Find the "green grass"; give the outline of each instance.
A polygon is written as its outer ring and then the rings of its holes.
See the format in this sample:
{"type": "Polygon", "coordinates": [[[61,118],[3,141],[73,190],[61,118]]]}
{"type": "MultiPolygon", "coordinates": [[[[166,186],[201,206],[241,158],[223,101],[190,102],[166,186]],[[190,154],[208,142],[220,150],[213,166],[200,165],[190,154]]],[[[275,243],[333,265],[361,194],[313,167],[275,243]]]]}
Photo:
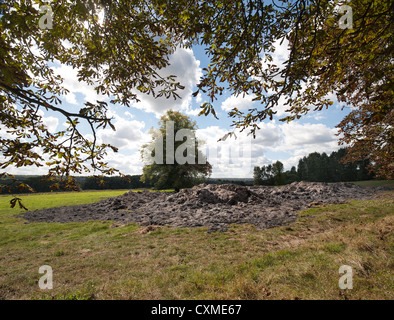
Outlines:
{"type": "MultiPolygon", "coordinates": [[[[112,221],[93,221],[81,223],[27,223],[16,215],[22,210],[9,208],[9,196],[0,196],[0,299],[220,299],[394,299],[394,285],[392,276],[394,267],[393,258],[394,249],[393,240],[393,191],[370,201],[352,201],[346,204],[314,208],[302,212],[299,219],[290,225],[261,231],[250,225],[233,225],[226,233],[207,233],[207,228],[184,228],[160,227],[150,232],[134,223],[116,227],[112,221]],[[40,290],[38,286],[39,275],[38,270],[41,265],[50,265],[53,270],[53,290],[40,290]],[[354,275],[352,290],[339,290],[339,267],[344,264],[352,266],[354,275]]],[[[123,194],[124,190],[72,193],[34,194],[23,197],[24,204],[31,209],[94,202],[106,197],[123,194]]]]}
{"type": "Polygon", "coordinates": [[[353,183],[361,186],[368,187],[377,187],[381,186],[390,187],[394,188],[394,180],[368,180],[366,181],[355,181],[351,183],[353,183]]]}
{"type": "MultiPolygon", "coordinates": [[[[34,210],[43,208],[47,208],[59,206],[70,205],[74,205],[97,202],[106,197],[112,197],[117,196],[123,194],[129,190],[112,190],[100,191],[96,190],[94,191],[72,192],[59,192],[31,194],[26,194],[18,195],[19,198],[22,198],[24,205],[30,210],[34,210]]],[[[7,195],[0,195],[0,210],[7,209],[9,208],[9,201],[14,197],[7,195]]],[[[14,213],[16,210],[10,212],[14,213]]]]}

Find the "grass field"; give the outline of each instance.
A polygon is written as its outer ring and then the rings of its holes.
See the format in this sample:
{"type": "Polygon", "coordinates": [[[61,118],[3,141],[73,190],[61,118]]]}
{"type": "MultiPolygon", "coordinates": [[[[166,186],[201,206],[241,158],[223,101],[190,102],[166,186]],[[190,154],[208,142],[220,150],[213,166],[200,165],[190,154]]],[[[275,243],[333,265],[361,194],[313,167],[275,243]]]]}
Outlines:
{"type": "MultiPolygon", "coordinates": [[[[250,225],[234,225],[226,233],[208,233],[206,228],[180,228],[162,227],[150,232],[146,228],[133,224],[118,226],[111,222],[94,222],[59,224],[29,223],[15,216],[22,210],[9,208],[9,196],[0,196],[0,299],[394,299],[393,254],[394,192],[388,192],[370,201],[352,201],[347,204],[315,208],[302,212],[298,221],[287,226],[264,230],[258,230],[250,225]],[[40,290],[38,284],[40,276],[38,270],[41,265],[50,265],[53,271],[53,290],[40,290]],[[350,265],[353,270],[353,290],[341,290],[337,284],[341,275],[338,271],[341,265],[350,265]]],[[[106,197],[123,194],[125,190],[72,193],[39,194],[23,196],[24,204],[31,210],[48,207],[94,202],[106,197]]]]}
{"type": "Polygon", "coordinates": [[[351,183],[353,183],[361,186],[368,187],[375,187],[382,186],[394,188],[394,180],[369,180],[365,181],[355,181],[351,183]]]}

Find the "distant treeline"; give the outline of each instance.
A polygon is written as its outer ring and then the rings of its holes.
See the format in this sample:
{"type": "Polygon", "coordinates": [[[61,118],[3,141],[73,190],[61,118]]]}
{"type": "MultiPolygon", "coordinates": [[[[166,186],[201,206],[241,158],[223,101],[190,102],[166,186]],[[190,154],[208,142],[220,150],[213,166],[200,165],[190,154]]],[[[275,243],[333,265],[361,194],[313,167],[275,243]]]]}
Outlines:
{"type": "MultiPolygon", "coordinates": [[[[75,179],[80,190],[93,190],[116,189],[134,189],[151,188],[154,186],[149,183],[144,183],[140,181],[141,175],[129,175],[125,177],[113,176],[115,177],[76,177],[75,179]]],[[[46,181],[44,176],[16,176],[15,179],[1,179],[0,184],[4,186],[0,191],[0,193],[10,193],[14,194],[21,193],[29,193],[32,189],[35,192],[50,192],[54,184],[58,182],[58,188],[56,188],[52,191],[67,191],[64,184],[60,181],[46,181]]],[[[253,179],[247,178],[243,179],[219,178],[208,178],[205,182],[209,184],[235,184],[244,186],[247,185],[253,185],[253,179]]]]}
{"type": "Polygon", "coordinates": [[[233,178],[207,178],[205,182],[205,183],[210,184],[233,184],[243,186],[252,186],[254,182],[253,179],[245,178],[231,179],[233,178]]]}
{"type": "Polygon", "coordinates": [[[297,181],[328,182],[354,181],[369,180],[374,178],[374,174],[369,172],[368,167],[371,162],[367,159],[351,163],[343,163],[341,160],[346,156],[346,149],[342,148],[337,151],[333,152],[328,156],[325,152],[321,154],[317,152],[312,153],[307,156],[300,159],[297,168],[294,166],[288,171],[284,172],[282,163],[278,161],[273,164],[260,167],[254,167],[254,185],[281,185],[291,183],[297,181]]]}
{"type": "MultiPolygon", "coordinates": [[[[205,182],[209,184],[235,184],[244,186],[247,185],[281,185],[291,183],[296,181],[332,182],[370,180],[374,178],[373,174],[369,173],[367,168],[371,163],[367,160],[345,164],[341,162],[346,153],[346,149],[341,149],[335,152],[332,152],[329,156],[325,153],[312,153],[307,156],[300,159],[297,168],[294,165],[291,170],[285,171],[283,164],[279,161],[272,164],[259,167],[254,167],[254,174],[253,179],[247,178],[243,179],[229,178],[208,178],[205,182]]],[[[144,183],[140,181],[141,175],[128,175],[126,178],[117,176],[111,177],[75,177],[80,190],[128,189],[152,188],[154,186],[148,182],[144,183]]],[[[10,179],[0,179],[0,186],[5,186],[0,189],[0,193],[30,193],[31,189],[37,192],[51,192],[51,186],[57,181],[46,181],[44,176],[16,176],[14,180],[10,179]]],[[[58,188],[53,191],[67,191],[62,181],[58,181],[58,188]]]]}
{"type": "Polygon", "coordinates": [[[149,183],[144,183],[140,181],[141,175],[128,175],[125,177],[118,177],[120,176],[98,178],[92,177],[87,177],[81,185],[82,190],[90,190],[111,189],[132,189],[147,188],[151,188],[153,185],[149,183]]]}
{"type": "MultiPolygon", "coordinates": [[[[115,189],[127,189],[150,188],[153,186],[140,181],[141,175],[131,175],[124,177],[115,176],[113,177],[75,177],[80,190],[92,190],[115,189]]],[[[16,176],[15,179],[2,179],[0,185],[3,186],[0,193],[30,193],[32,188],[35,192],[50,192],[53,185],[58,182],[58,187],[52,191],[67,191],[64,184],[59,181],[47,181],[44,176],[16,176]]]]}
{"type": "Polygon", "coordinates": [[[44,176],[16,176],[13,179],[9,178],[5,178],[0,180],[0,193],[4,194],[9,193],[15,194],[16,193],[29,193],[33,191],[36,192],[51,192],[51,186],[57,185],[57,191],[65,191],[65,183],[56,180],[54,181],[49,181],[44,179],[44,176]]]}

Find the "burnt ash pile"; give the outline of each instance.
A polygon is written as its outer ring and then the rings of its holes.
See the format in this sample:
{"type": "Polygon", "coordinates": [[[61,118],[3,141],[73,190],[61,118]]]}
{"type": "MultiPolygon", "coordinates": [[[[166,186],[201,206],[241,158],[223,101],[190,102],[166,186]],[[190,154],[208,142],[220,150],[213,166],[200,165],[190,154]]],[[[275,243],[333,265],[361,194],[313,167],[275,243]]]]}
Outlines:
{"type": "Polygon", "coordinates": [[[299,211],[315,205],[344,203],[350,199],[369,199],[379,192],[383,188],[365,188],[349,183],[337,183],[333,184],[306,182],[296,182],[282,187],[266,187],[262,186],[244,187],[229,184],[225,185],[203,184],[175,193],[142,191],[138,192],[131,191],[119,196],[105,199],[97,203],[44,209],[24,213],[20,216],[31,222],[57,222],[62,223],[95,220],[109,220],[124,223],[134,222],[144,226],[153,225],[169,225],[177,227],[208,227],[210,231],[225,231],[230,224],[253,224],[262,229],[283,225],[296,220],[299,211]]]}

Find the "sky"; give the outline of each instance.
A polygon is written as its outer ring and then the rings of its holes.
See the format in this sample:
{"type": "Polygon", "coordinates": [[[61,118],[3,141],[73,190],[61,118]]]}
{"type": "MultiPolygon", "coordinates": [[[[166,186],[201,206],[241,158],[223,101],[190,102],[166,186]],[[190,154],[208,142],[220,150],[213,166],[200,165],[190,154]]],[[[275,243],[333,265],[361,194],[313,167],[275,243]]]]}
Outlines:
{"type": "MultiPolygon", "coordinates": [[[[327,110],[312,112],[300,119],[289,123],[284,123],[279,121],[286,113],[286,108],[280,103],[275,110],[277,113],[271,121],[267,119],[260,124],[255,139],[245,131],[223,141],[217,141],[232,129],[232,121],[227,114],[232,105],[243,111],[253,107],[258,107],[259,101],[253,102],[251,97],[231,96],[227,91],[214,102],[215,110],[219,119],[210,116],[198,116],[200,106],[209,99],[200,94],[193,98],[192,94],[202,74],[202,68],[208,64],[204,51],[200,46],[191,49],[178,48],[170,58],[170,66],[160,72],[164,75],[175,74],[185,89],[179,92],[181,99],[154,98],[145,94],[139,94],[140,102],[133,102],[130,108],[119,105],[110,105],[110,111],[116,131],[108,128],[96,131],[99,142],[108,143],[119,148],[117,154],[110,151],[106,159],[110,165],[126,174],[141,174],[143,165],[140,155],[141,146],[151,140],[150,127],[158,128],[159,117],[170,109],[181,111],[197,122],[197,138],[203,142],[202,150],[213,167],[211,178],[253,178],[253,167],[266,165],[280,160],[284,165],[285,170],[289,170],[292,166],[297,166],[299,159],[313,152],[324,152],[328,154],[339,148],[336,126],[348,111],[342,109],[333,96],[334,105],[327,110]]],[[[77,81],[77,70],[56,62],[52,67],[56,73],[62,76],[64,80],[63,86],[70,92],[61,98],[63,108],[77,112],[86,101],[104,100],[109,102],[110,98],[97,95],[93,87],[77,81]]],[[[64,129],[65,119],[53,112],[43,114],[45,123],[52,131],[64,129]]],[[[288,53],[285,41],[282,45],[277,44],[273,62],[279,65],[286,60],[288,53]]],[[[22,168],[9,170],[15,174],[46,174],[47,168],[22,168]]],[[[86,126],[86,137],[92,136],[86,126]]]]}

